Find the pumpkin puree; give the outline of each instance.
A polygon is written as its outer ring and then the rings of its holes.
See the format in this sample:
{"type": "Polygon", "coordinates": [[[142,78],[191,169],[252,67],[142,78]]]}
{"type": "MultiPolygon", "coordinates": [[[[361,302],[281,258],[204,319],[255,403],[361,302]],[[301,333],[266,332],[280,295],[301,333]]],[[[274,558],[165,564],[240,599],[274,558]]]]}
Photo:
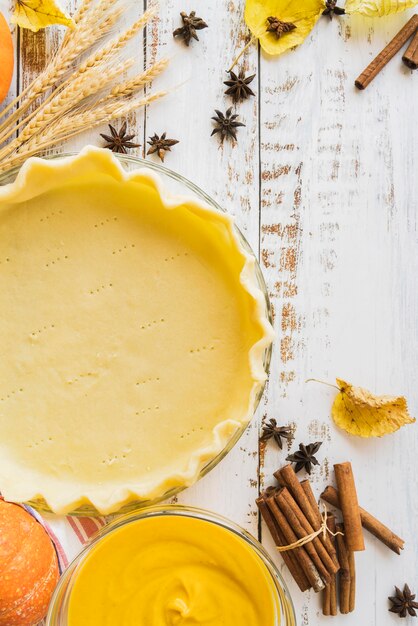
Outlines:
{"type": "Polygon", "coordinates": [[[137,520],[115,530],[100,541],[92,550],[81,567],[70,596],[68,626],[179,626],[276,626],[278,608],[272,579],[265,565],[244,540],[230,531],[211,522],[179,515],[166,515],[137,520]]]}

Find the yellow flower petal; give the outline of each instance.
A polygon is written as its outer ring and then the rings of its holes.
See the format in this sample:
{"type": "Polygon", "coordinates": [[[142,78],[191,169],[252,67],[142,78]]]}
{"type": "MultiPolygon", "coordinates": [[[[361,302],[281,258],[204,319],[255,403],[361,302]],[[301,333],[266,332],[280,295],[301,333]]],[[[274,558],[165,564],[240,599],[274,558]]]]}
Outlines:
{"type": "Polygon", "coordinates": [[[345,10],[347,14],[358,13],[368,17],[380,17],[395,13],[401,12],[418,4],[418,0],[347,0],[345,6],[345,10]]]}
{"type": "Polygon", "coordinates": [[[253,35],[259,39],[261,46],[266,53],[272,55],[278,55],[289,49],[302,43],[311,31],[325,8],[325,0],[247,0],[245,10],[245,20],[253,35]],[[267,32],[267,20],[269,16],[276,17],[282,21],[293,23],[296,28],[277,39],[274,33],[267,32]]]}
{"type": "Polygon", "coordinates": [[[74,28],[74,21],[68,16],[56,5],[55,0],[16,0],[16,5],[11,21],[23,28],[29,29],[35,32],[42,28],[55,24],[60,24],[74,28]]]}
{"type": "Polygon", "coordinates": [[[377,396],[360,387],[355,387],[337,378],[337,384],[340,390],[335,399],[332,409],[332,417],[337,425],[351,434],[363,437],[379,437],[394,432],[404,425],[413,423],[417,421],[409,415],[405,397],[377,396]]]}

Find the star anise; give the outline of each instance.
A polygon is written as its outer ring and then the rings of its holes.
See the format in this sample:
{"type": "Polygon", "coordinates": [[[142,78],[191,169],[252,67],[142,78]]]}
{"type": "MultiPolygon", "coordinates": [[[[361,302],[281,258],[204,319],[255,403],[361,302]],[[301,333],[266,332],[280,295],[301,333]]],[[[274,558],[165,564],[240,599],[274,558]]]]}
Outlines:
{"type": "Polygon", "coordinates": [[[188,47],[192,38],[199,41],[196,31],[209,27],[200,17],[196,17],[196,12],[192,11],[189,16],[187,13],[183,12],[180,13],[183,22],[183,26],[178,28],[172,32],[174,37],[181,36],[188,47]]]}
{"type": "Polygon", "coordinates": [[[411,593],[410,587],[406,583],[404,586],[403,592],[397,587],[395,585],[395,591],[396,595],[388,598],[393,605],[388,611],[398,614],[400,618],[405,618],[408,614],[413,617],[417,616],[415,609],[418,609],[418,603],[414,601],[416,596],[416,595],[411,593]]]}
{"type": "Polygon", "coordinates": [[[171,151],[171,147],[180,142],[174,139],[166,139],[166,131],[159,137],[156,133],[151,137],[147,143],[151,146],[146,154],[149,154],[157,153],[162,162],[164,162],[165,154],[167,151],[171,151]]]}
{"type": "Polygon", "coordinates": [[[337,0],[326,0],[326,7],[322,14],[324,16],[328,15],[330,20],[332,20],[334,14],[335,15],[344,15],[346,10],[337,6],[337,0]]]}
{"type": "Polygon", "coordinates": [[[289,440],[293,438],[293,432],[291,428],[286,426],[278,426],[276,419],[272,418],[269,423],[262,426],[263,433],[259,440],[266,441],[272,438],[278,445],[281,450],[283,446],[282,438],[289,440]]]}
{"type": "Polygon", "coordinates": [[[109,128],[111,135],[101,134],[99,135],[108,143],[103,147],[109,149],[113,152],[127,154],[127,148],[135,148],[140,146],[140,144],[133,143],[131,140],[135,137],[135,134],[126,134],[127,128],[127,122],[125,121],[118,132],[112,125],[109,125],[109,128]]]}
{"type": "Polygon", "coordinates": [[[293,454],[289,455],[286,459],[292,463],[295,463],[295,472],[297,473],[304,468],[311,475],[312,465],[319,465],[318,461],[314,456],[318,451],[323,442],[318,442],[314,443],[311,443],[305,446],[304,444],[299,444],[299,450],[293,454]]]}
{"type": "Polygon", "coordinates": [[[229,87],[225,92],[226,95],[232,96],[233,101],[236,102],[246,99],[250,96],[256,96],[252,90],[248,85],[252,82],[255,77],[255,73],[247,78],[243,69],[241,69],[238,76],[231,70],[229,69],[230,79],[224,82],[225,85],[229,87]]]}
{"type": "Polygon", "coordinates": [[[215,110],[216,117],[210,118],[215,121],[217,125],[212,132],[211,136],[217,133],[220,133],[221,140],[222,144],[225,138],[237,140],[236,129],[239,127],[243,127],[246,125],[237,121],[238,115],[236,114],[232,114],[232,107],[230,107],[224,115],[220,110],[215,110]]]}
{"type": "Polygon", "coordinates": [[[296,25],[290,22],[282,22],[279,18],[271,16],[267,18],[268,27],[266,32],[274,33],[277,39],[281,38],[282,35],[291,31],[297,28],[296,25]]]}

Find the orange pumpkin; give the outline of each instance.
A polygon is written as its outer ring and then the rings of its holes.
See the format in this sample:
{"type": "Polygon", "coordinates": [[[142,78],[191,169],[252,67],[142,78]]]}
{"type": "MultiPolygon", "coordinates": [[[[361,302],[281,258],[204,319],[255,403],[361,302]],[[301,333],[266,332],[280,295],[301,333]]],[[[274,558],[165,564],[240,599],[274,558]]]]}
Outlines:
{"type": "Polygon", "coordinates": [[[59,577],[59,573],[56,553],[53,545],[48,535],[42,526],[23,507],[0,500],[0,626],[32,626],[44,618],[53,592],[55,588],[59,577]]]}
{"type": "Polygon", "coordinates": [[[9,27],[2,13],[0,13],[0,104],[5,98],[9,90],[13,74],[14,60],[13,42],[9,27]]]}

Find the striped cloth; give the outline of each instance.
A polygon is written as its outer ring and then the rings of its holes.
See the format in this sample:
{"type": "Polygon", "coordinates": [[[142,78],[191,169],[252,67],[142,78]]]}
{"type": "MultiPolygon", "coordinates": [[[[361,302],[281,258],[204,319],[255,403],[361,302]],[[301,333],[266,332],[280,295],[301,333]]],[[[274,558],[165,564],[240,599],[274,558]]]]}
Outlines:
{"type": "MultiPolygon", "coordinates": [[[[61,574],[77,555],[88,541],[106,524],[106,518],[102,517],[95,518],[87,517],[70,517],[46,515],[41,515],[31,507],[24,505],[24,507],[45,529],[48,533],[56,549],[61,574]]],[[[44,622],[40,622],[39,626],[44,626],[44,622]]]]}
{"type": "Polygon", "coordinates": [[[59,562],[61,574],[65,570],[68,565],[77,555],[88,541],[106,524],[106,518],[102,517],[93,518],[87,517],[41,515],[31,507],[25,505],[25,509],[39,522],[43,525],[51,538],[55,546],[59,562]]]}

